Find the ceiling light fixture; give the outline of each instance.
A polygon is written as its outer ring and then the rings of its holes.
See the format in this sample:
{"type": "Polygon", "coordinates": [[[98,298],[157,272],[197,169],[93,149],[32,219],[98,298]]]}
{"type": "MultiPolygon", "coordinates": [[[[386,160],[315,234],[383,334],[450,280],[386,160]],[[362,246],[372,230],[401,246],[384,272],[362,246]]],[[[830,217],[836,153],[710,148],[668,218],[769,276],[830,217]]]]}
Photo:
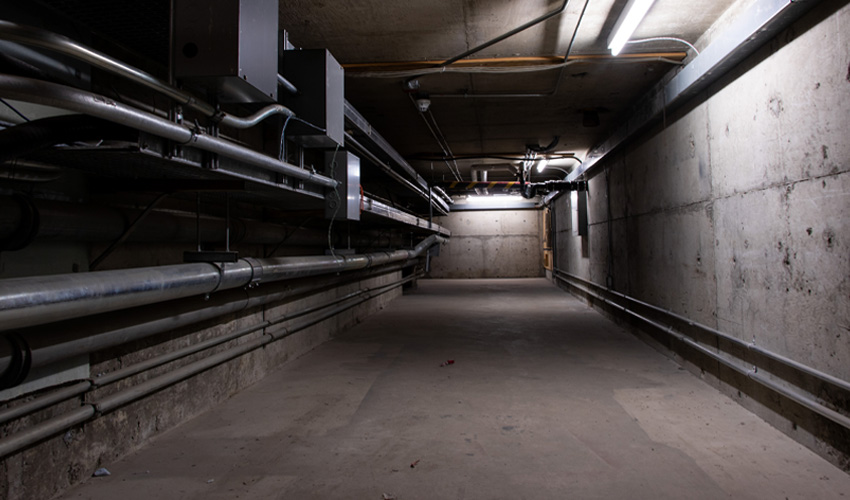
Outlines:
{"type": "Polygon", "coordinates": [[[537,167],[537,171],[538,173],[542,173],[546,168],[548,166],[549,162],[548,158],[542,158],[538,163],[537,167]]]}
{"type": "Polygon", "coordinates": [[[609,38],[608,43],[608,47],[614,56],[618,55],[646,14],[655,0],[629,0],[614,27],[612,34],[609,38]]]}

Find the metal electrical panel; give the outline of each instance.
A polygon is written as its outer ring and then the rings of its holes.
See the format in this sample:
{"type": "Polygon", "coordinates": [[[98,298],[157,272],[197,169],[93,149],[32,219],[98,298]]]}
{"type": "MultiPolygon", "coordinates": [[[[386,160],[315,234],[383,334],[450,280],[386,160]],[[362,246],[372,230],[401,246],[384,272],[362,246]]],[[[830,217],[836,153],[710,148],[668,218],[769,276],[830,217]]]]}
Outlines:
{"type": "Polygon", "coordinates": [[[361,196],[360,187],[360,159],[351,153],[339,149],[336,154],[332,151],[325,152],[325,174],[341,183],[334,189],[329,189],[326,194],[326,205],[325,214],[328,219],[360,221],[361,196]]]}
{"type": "Polygon", "coordinates": [[[296,116],[310,123],[313,127],[293,120],[288,124],[286,135],[297,140],[302,145],[308,147],[324,147],[329,148],[344,144],[344,72],[342,67],[326,49],[314,50],[288,50],[281,52],[279,72],[299,90],[297,95],[285,94],[280,101],[295,112],[296,116]]]}
{"type": "Polygon", "coordinates": [[[581,236],[588,236],[589,222],[587,204],[587,192],[583,190],[581,191],[571,191],[572,222],[573,228],[573,234],[581,236]]]}
{"type": "Polygon", "coordinates": [[[198,87],[209,91],[220,102],[244,103],[277,101],[278,0],[175,0],[173,59],[175,77],[191,87],[198,87]]]}

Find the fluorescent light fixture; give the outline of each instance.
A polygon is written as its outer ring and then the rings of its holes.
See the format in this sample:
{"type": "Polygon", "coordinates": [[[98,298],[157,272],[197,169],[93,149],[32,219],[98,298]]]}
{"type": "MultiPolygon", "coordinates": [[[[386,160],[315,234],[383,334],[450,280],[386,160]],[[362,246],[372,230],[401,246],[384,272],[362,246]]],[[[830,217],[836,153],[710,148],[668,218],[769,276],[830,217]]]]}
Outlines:
{"type": "Polygon", "coordinates": [[[543,158],[543,159],[539,161],[537,167],[537,171],[538,173],[542,173],[548,165],[549,164],[549,160],[545,158],[543,158]]]}
{"type": "Polygon", "coordinates": [[[611,35],[608,41],[608,47],[614,56],[618,55],[646,14],[655,0],[629,0],[615,25],[611,35]]]}

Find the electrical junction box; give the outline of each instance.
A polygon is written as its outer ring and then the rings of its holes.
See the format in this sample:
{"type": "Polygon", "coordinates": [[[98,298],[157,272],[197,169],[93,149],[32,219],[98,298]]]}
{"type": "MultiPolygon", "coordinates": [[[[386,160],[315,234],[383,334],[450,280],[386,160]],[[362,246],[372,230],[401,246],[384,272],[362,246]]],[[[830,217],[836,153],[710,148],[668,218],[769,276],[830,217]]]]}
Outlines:
{"type": "Polygon", "coordinates": [[[285,50],[280,54],[279,72],[299,90],[297,94],[282,93],[281,102],[293,111],[297,117],[309,123],[309,125],[293,120],[287,124],[286,135],[306,147],[331,148],[344,144],[344,70],[328,51],[323,49],[314,50],[285,50]]]}
{"type": "Polygon", "coordinates": [[[173,46],[173,63],[175,77],[190,87],[200,88],[209,92],[211,98],[223,103],[254,103],[273,102],[277,100],[278,0],[175,0],[173,46]]]}
{"type": "Polygon", "coordinates": [[[360,221],[361,196],[360,187],[360,159],[349,151],[339,150],[325,152],[325,174],[341,183],[334,189],[327,189],[325,198],[326,202],[325,214],[327,219],[360,221]]]}
{"type": "Polygon", "coordinates": [[[587,191],[581,190],[583,191],[571,191],[571,201],[572,219],[573,235],[586,236],[589,234],[589,224],[587,204],[587,191]]]}

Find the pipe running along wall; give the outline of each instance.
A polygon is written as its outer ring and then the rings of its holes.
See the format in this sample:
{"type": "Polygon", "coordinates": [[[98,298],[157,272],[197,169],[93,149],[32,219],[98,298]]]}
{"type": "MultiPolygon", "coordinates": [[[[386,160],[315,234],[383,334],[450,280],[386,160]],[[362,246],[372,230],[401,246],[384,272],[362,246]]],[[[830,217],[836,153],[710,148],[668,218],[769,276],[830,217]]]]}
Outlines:
{"type": "Polygon", "coordinates": [[[216,137],[203,134],[200,130],[190,129],[184,126],[125,105],[107,97],[61,85],[26,78],[0,74],[0,96],[27,102],[49,106],[85,114],[123,125],[189,146],[253,165],[262,169],[292,177],[333,189],[338,183],[334,180],[216,137]]]}
{"type": "MultiPolygon", "coordinates": [[[[53,51],[89,64],[100,69],[122,77],[155,91],[226,126],[243,129],[253,127],[268,117],[276,115],[293,116],[293,112],[282,105],[272,104],[247,117],[238,117],[221,111],[206,102],[197,99],[193,96],[174,87],[152,75],[61,35],[36,28],[0,20],[0,39],[53,51]]],[[[297,90],[290,83],[287,87],[280,76],[277,80],[289,91],[297,90]]]]}
{"type": "MultiPolygon", "coordinates": [[[[309,316],[278,329],[269,328],[273,324],[261,323],[226,336],[222,339],[215,339],[182,349],[179,354],[184,356],[214,347],[224,342],[245,336],[261,329],[265,329],[263,335],[201,359],[96,400],[87,402],[80,407],[63,414],[50,418],[17,433],[0,439],[0,457],[5,457],[102,414],[107,413],[193,376],[197,374],[289,336],[341,313],[377,296],[390,291],[420,276],[414,275],[393,283],[365,290],[356,296],[331,301],[315,308],[326,310],[315,316],[309,316]]],[[[179,353],[172,353],[133,365],[100,379],[91,379],[60,390],[24,406],[24,410],[35,411],[115,382],[175,359],[173,355],[179,353]]],[[[0,423],[24,415],[17,407],[0,414],[0,423]]],[[[291,317],[277,322],[289,321],[291,317]]]]}
{"type": "MultiPolygon", "coordinates": [[[[692,321],[665,310],[613,291],[574,275],[555,268],[554,277],[581,292],[647,324],[663,332],[727,368],[750,379],[784,397],[847,429],[850,429],[850,417],[828,407],[809,395],[792,390],[758,371],[757,367],[750,368],[741,366],[743,360],[737,363],[720,353],[717,347],[710,348],[668,326],[658,322],[611,300],[585,287],[579,285],[572,281],[581,281],[601,290],[669,315],[733,343],[751,350],[751,345],[732,336],[692,321]]],[[[842,380],[761,348],[754,351],[783,365],[805,373],[844,391],[850,392],[850,383],[842,380]]]]}
{"type": "Polygon", "coordinates": [[[266,259],[244,258],[234,263],[193,263],[154,267],[0,280],[0,323],[4,329],[20,328],[137,306],[204,294],[251,285],[300,277],[364,269],[416,258],[435,244],[445,242],[444,238],[432,234],[413,249],[345,256],[314,256],[270,258],[266,259]]]}
{"type": "Polygon", "coordinates": [[[338,276],[334,275],[299,279],[273,283],[260,287],[250,287],[219,292],[207,299],[192,297],[165,303],[159,303],[65,321],[59,324],[49,324],[18,330],[6,337],[6,343],[0,342],[0,351],[7,349],[0,356],[0,389],[15,386],[24,381],[31,370],[78,356],[121,345],[171,330],[283,300],[291,300],[380,274],[400,270],[412,262],[404,262],[338,276]]]}

